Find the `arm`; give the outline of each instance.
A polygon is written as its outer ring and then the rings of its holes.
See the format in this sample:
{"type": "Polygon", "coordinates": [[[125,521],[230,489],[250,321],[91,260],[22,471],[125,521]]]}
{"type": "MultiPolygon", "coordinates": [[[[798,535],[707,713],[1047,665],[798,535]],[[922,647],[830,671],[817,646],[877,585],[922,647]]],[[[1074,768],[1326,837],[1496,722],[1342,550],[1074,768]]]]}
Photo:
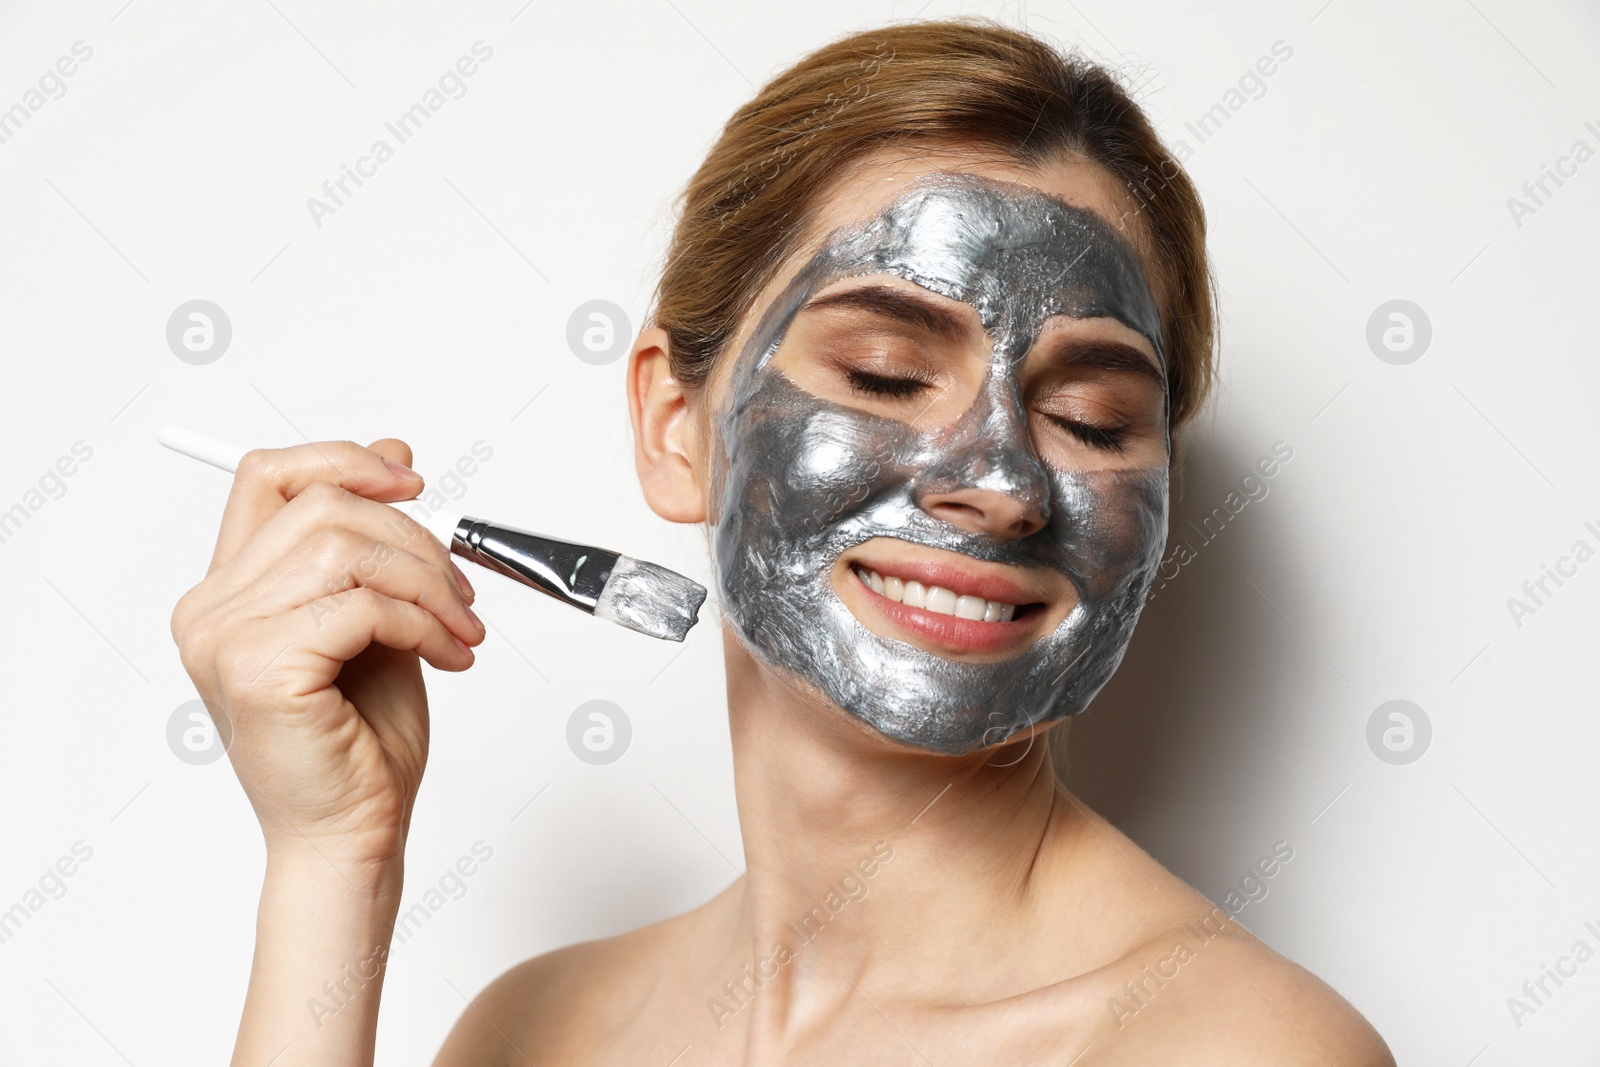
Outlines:
{"type": "Polygon", "coordinates": [[[400,867],[366,868],[341,863],[307,849],[269,857],[257,918],[256,950],[233,1060],[236,1067],[296,1067],[303,1064],[372,1064],[379,1003],[402,881],[400,867]]]}

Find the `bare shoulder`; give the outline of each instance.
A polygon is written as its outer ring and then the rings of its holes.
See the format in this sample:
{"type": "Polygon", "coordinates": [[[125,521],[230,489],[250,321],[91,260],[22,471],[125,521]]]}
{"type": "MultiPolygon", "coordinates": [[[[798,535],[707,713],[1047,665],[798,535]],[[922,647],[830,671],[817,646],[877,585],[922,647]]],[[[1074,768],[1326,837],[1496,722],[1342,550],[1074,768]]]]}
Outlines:
{"type": "Polygon", "coordinates": [[[569,1017],[574,1000],[582,1001],[584,991],[595,988],[594,979],[615,968],[613,941],[627,941],[627,934],[621,938],[570,945],[528,960],[503,973],[475,996],[456,1022],[434,1061],[435,1067],[462,1067],[554,1062],[550,1057],[563,1040],[563,1020],[569,1017]]]}
{"type": "Polygon", "coordinates": [[[1345,1067],[1395,1067],[1386,1043],[1368,1021],[1334,989],[1214,910],[1156,936],[1105,972],[1105,1015],[1098,1033],[1099,1057],[1086,1057],[1083,1064],[1147,1063],[1154,1056],[1191,1065],[1345,1067]]]}
{"type": "Polygon", "coordinates": [[[1283,957],[1170,872],[1102,818],[1074,800],[1087,831],[1080,836],[1080,855],[1105,861],[1093,878],[1109,901],[1103,913],[1104,957],[1112,962],[1060,987],[1063,1009],[1093,1021],[1072,1054],[1088,1046],[1078,1066],[1180,1062],[1187,1065],[1347,1067],[1394,1067],[1394,1060],[1382,1037],[1346,999],[1308,970],[1283,957]]]}
{"type": "Polygon", "coordinates": [[[1107,1002],[1106,1063],[1140,1062],[1142,1056],[1159,1048],[1168,1054],[1182,1050],[1185,1064],[1335,1065],[1339,1067],[1393,1067],[1395,1061],[1377,1031],[1342,996],[1304,968],[1284,958],[1234,924],[1203,926],[1193,922],[1154,939],[1120,969],[1128,975],[1107,1002]]]}
{"type": "Polygon", "coordinates": [[[614,937],[570,945],[525,961],[505,972],[476,995],[455,1024],[434,1061],[434,1067],[505,1067],[596,1061],[598,1050],[640,1017],[660,988],[663,974],[683,953],[712,902],[703,908],[614,937]]]}

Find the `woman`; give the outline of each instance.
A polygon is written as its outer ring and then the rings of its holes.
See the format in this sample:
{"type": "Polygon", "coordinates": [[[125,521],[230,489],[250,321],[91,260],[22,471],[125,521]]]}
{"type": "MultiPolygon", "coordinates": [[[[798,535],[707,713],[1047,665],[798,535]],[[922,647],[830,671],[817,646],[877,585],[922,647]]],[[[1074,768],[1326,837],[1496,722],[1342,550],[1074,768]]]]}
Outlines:
{"type": "MultiPolygon", "coordinates": [[[[946,21],[857,34],[805,58],[735,115],[688,188],[652,320],[633,348],[627,384],[640,481],[650,506],[668,521],[708,524],[724,627],[728,701],[747,873],[696,911],[607,941],[571,946],[516,967],[476,997],[446,1041],[437,1064],[997,1063],[1392,1064],[1383,1040],[1339,995],[1253,938],[1060,787],[1044,737],[1052,725],[1084,708],[1117,666],[1162,551],[1173,435],[1199,408],[1211,375],[1212,311],[1201,208],[1191,184],[1112,76],[1026,35],[985,23],[946,21]]],[[[426,535],[397,536],[385,501],[409,500],[421,487],[402,441],[251,452],[237,475],[209,575],[177,605],[173,630],[200,693],[232,723],[230,757],[263,825],[269,852],[253,970],[234,1062],[288,1064],[371,1062],[383,963],[400,897],[403,844],[426,753],[427,711],[419,662],[463,671],[483,633],[467,578],[426,535]],[[337,1010],[306,1010],[333,977],[337,1010]]]]}

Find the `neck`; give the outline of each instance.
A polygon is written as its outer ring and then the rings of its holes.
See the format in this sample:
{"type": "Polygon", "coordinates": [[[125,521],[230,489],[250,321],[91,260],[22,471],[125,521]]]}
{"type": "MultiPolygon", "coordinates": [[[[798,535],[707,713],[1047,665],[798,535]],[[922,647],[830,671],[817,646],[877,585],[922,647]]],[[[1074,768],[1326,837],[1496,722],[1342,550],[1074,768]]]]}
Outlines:
{"type": "Polygon", "coordinates": [[[879,949],[892,950],[897,974],[920,973],[922,962],[937,968],[952,944],[989,943],[997,948],[1028,935],[1041,857],[1072,820],[1056,784],[1049,749],[1042,736],[967,756],[951,757],[898,747],[818,697],[807,696],[751,659],[735,637],[725,635],[736,790],[747,865],[730,961],[733,968],[771,958],[780,944],[795,956],[764,987],[760,999],[769,1003],[804,999],[803,985],[847,993],[870,976],[879,949]],[[767,997],[774,983],[789,996],[767,997]]]}

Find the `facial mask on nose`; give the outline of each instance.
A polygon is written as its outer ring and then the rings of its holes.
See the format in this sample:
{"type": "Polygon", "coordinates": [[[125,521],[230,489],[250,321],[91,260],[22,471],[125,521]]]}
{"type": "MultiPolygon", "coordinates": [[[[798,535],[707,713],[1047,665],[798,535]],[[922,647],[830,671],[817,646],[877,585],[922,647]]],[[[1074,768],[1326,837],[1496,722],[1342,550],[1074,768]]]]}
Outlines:
{"type": "Polygon", "coordinates": [[[1050,316],[1110,317],[1147,337],[1164,364],[1159,315],[1132,247],[1097,214],[1021,186],[952,173],[924,179],[869,222],[834,234],[767,309],[733,369],[730,396],[715,418],[719,448],[711,494],[714,566],[725,619],[754,654],[895,741],[942,753],[965,753],[1084,709],[1119,665],[1164,548],[1168,501],[1167,467],[1065,471],[1047,467],[1033,449],[1019,386],[1020,364],[1050,316]],[[846,277],[889,274],[974,307],[993,346],[981,391],[955,425],[928,431],[833,403],[803,391],[770,363],[797,312],[823,287],[846,277]],[[828,575],[841,553],[874,537],[889,537],[1014,567],[1054,569],[1076,589],[1077,603],[1055,629],[1003,663],[971,663],[941,656],[867,630],[835,594],[828,575]],[[918,501],[967,485],[1026,499],[1050,517],[1038,532],[1013,540],[962,529],[926,512],[918,501]]]}

